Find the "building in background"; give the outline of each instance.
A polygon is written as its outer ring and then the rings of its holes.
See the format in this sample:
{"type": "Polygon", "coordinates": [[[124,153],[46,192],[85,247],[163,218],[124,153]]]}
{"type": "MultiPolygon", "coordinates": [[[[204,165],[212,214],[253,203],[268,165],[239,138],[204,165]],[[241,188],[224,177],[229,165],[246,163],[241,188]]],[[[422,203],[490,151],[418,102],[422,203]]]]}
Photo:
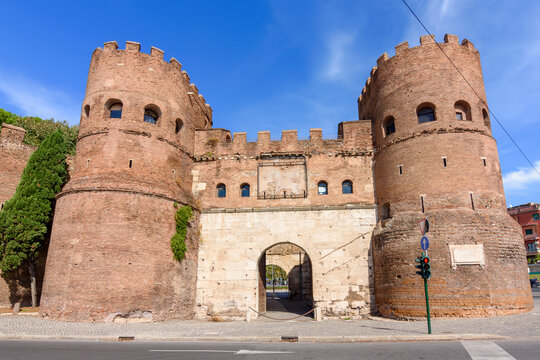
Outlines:
{"type": "Polygon", "coordinates": [[[538,226],[540,223],[540,204],[536,203],[529,203],[508,208],[508,212],[519,224],[522,228],[524,237],[524,242],[526,250],[528,262],[533,263],[540,260],[538,256],[539,254],[539,241],[540,239],[538,231],[538,226]]]}

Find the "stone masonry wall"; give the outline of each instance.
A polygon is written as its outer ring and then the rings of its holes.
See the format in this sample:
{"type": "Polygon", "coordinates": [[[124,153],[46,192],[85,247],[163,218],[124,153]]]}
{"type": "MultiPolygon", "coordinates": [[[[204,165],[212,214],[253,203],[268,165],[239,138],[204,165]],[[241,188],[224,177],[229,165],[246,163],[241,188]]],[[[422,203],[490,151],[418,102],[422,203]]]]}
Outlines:
{"type": "Polygon", "coordinates": [[[201,217],[201,239],[199,252],[197,294],[197,318],[204,318],[215,315],[226,318],[239,319],[253,318],[257,315],[250,308],[258,311],[258,265],[261,255],[269,248],[280,243],[292,243],[302,248],[310,257],[312,265],[313,293],[314,306],[320,308],[324,317],[330,318],[342,315],[357,316],[368,314],[373,294],[370,252],[371,233],[375,222],[375,212],[372,206],[348,208],[344,206],[331,209],[318,208],[246,209],[205,210],[201,217]]]}

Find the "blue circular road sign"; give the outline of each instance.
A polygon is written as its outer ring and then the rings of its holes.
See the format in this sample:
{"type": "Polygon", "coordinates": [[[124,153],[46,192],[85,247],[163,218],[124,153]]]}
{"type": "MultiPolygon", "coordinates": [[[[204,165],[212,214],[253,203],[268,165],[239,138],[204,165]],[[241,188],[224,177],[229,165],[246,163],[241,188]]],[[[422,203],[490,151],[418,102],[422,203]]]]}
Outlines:
{"type": "Polygon", "coordinates": [[[424,235],[421,239],[421,246],[422,250],[426,251],[429,247],[429,241],[427,237],[425,236],[424,235]]]}

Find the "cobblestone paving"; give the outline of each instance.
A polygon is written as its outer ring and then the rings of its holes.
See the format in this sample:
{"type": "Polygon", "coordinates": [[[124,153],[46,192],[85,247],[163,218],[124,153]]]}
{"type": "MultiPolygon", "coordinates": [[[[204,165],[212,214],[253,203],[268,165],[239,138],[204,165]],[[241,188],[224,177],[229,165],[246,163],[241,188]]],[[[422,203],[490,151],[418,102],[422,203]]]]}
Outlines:
{"type": "MultiPolygon", "coordinates": [[[[106,323],[76,323],[55,321],[26,316],[0,316],[0,337],[33,336],[113,337],[130,336],[161,339],[200,338],[216,339],[222,337],[247,337],[256,336],[260,337],[293,336],[317,337],[358,336],[423,335],[427,332],[426,321],[399,321],[383,319],[344,321],[346,320],[314,321],[277,321],[273,322],[263,321],[241,322],[172,321],[157,323],[130,323],[124,324],[106,323]]],[[[491,318],[473,319],[432,319],[433,334],[488,334],[515,337],[540,336],[540,296],[535,296],[535,309],[529,313],[491,318]]]]}

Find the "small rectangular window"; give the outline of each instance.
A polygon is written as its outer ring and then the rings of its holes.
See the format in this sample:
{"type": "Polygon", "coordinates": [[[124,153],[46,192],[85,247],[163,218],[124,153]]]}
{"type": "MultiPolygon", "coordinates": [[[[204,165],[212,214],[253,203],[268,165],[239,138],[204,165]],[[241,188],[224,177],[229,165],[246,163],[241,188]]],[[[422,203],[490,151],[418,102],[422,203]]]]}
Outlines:
{"type": "Polygon", "coordinates": [[[528,235],[533,235],[533,229],[525,229],[525,234],[528,235]]]}
{"type": "Polygon", "coordinates": [[[475,210],[475,206],[473,197],[473,193],[470,193],[470,197],[471,205],[472,209],[475,210]]]}
{"type": "Polygon", "coordinates": [[[122,110],[111,110],[110,113],[110,118],[121,118],[122,116],[122,110]]]}
{"type": "Polygon", "coordinates": [[[424,201],[424,196],[422,195],[420,196],[421,204],[421,210],[423,214],[425,212],[424,201]]]}
{"type": "Polygon", "coordinates": [[[132,168],[132,160],[129,160],[129,168],[132,168]]]}
{"type": "Polygon", "coordinates": [[[402,165],[399,165],[398,167],[399,171],[399,175],[402,175],[403,174],[402,165]]]}
{"type": "Polygon", "coordinates": [[[463,114],[460,112],[456,112],[456,120],[463,120],[463,114]]]}
{"type": "Polygon", "coordinates": [[[540,214],[536,213],[532,215],[532,219],[535,220],[539,220],[540,218],[540,214]]]}
{"type": "Polygon", "coordinates": [[[481,158],[483,162],[483,166],[487,166],[487,162],[485,157],[483,157],[481,158]]]}
{"type": "Polygon", "coordinates": [[[442,158],[443,162],[443,167],[447,167],[447,158],[445,157],[442,158]]]}

